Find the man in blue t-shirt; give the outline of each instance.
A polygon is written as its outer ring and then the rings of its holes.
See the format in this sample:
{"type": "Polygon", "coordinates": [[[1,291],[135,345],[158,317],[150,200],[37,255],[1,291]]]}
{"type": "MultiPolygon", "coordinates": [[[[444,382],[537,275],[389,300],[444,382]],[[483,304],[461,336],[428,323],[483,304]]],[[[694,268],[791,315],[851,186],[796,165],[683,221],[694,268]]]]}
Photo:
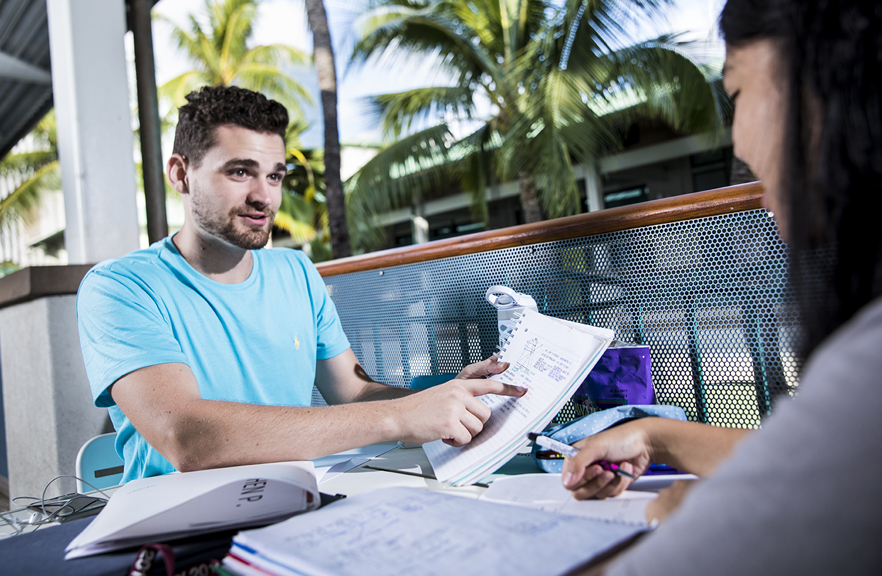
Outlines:
{"type": "Polygon", "coordinates": [[[166,166],[169,182],[182,196],[186,220],[178,233],[147,248],[95,266],[81,282],[77,304],[81,345],[95,405],[108,408],[118,434],[117,447],[126,461],[124,481],[170,472],[274,461],[310,459],[376,442],[399,440],[422,443],[442,439],[453,445],[465,445],[482,429],[490,410],[476,397],[488,393],[521,396],[525,391],[483,377],[506,369],[493,358],[465,368],[454,381],[420,392],[378,384],[367,377],[350,347],[333,304],[315,267],[299,250],[264,250],[280,203],[286,158],[284,139],[289,117],[283,106],[256,93],[234,87],[206,87],[187,96],[188,103],[180,109],[173,153],[166,166]],[[310,407],[312,384],[317,386],[330,406],[310,407]]]}

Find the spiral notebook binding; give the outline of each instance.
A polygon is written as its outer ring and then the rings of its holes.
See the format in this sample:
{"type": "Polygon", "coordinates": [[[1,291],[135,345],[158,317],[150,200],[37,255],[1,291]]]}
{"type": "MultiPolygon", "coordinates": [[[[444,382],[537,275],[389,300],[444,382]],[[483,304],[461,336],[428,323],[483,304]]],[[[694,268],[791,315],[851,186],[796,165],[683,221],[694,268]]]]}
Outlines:
{"type": "Polygon", "coordinates": [[[519,328],[520,324],[523,322],[523,318],[527,311],[523,311],[525,312],[512,316],[518,320],[511,329],[506,332],[506,339],[504,343],[500,346],[497,349],[499,353],[504,353],[510,341],[514,334],[519,328]]]}

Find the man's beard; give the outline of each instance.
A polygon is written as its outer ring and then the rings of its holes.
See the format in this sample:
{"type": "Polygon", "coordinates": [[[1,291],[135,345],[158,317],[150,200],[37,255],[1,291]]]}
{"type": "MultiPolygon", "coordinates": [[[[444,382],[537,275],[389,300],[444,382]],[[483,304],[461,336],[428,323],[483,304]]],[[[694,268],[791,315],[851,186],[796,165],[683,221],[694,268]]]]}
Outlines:
{"type": "Polygon", "coordinates": [[[240,248],[249,250],[262,248],[267,244],[271,231],[274,214],[272,210],[268,208],[259,211],[267,215],[267,225],[258,229],[237,227],[236,223],[240,214],[257,212],[257,208],[235,208],[230,210],[225,219],[212,218],[211,208],[201,201],[202,195],[194,195],[191,200],[193,217],[199,227],[214,236],[224,240],[240,248]]]}

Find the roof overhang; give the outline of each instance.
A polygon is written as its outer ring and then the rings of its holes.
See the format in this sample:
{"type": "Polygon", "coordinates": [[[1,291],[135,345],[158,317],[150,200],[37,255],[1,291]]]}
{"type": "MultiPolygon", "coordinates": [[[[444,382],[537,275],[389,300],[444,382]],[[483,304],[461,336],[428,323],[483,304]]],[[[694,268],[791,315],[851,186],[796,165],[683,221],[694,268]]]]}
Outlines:
{"type": "MultiPolygon", "coordinates": [[[[4,157],[37,123],[53,106],[50,50],[46,0],[1,0],[0,5],[0,158],[4,157]]],[[[130,13],[129,0],[126,0],[126,11],[130,13]]],[[[154,5],[159,1],[151,0],[154,5]]]]}

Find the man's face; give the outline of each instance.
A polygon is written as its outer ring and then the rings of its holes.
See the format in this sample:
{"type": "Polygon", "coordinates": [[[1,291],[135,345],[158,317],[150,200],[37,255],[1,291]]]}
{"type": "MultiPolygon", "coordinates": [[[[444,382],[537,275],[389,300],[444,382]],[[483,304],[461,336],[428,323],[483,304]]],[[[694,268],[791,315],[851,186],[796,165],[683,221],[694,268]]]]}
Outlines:
{"type": "Polygon", "coordinates": [[[215,130],[216,144],[210,148],[197,167],[188,166],[186,178],[189,197],[188,215],[198,235],[216,238],[243,249],[254,249],[264,247],[268,241],[274,217],[281,203],[281,184],[286,171],[284,141],[279,135],[252,131],[238,126],[224,125],[215,130]]]}

